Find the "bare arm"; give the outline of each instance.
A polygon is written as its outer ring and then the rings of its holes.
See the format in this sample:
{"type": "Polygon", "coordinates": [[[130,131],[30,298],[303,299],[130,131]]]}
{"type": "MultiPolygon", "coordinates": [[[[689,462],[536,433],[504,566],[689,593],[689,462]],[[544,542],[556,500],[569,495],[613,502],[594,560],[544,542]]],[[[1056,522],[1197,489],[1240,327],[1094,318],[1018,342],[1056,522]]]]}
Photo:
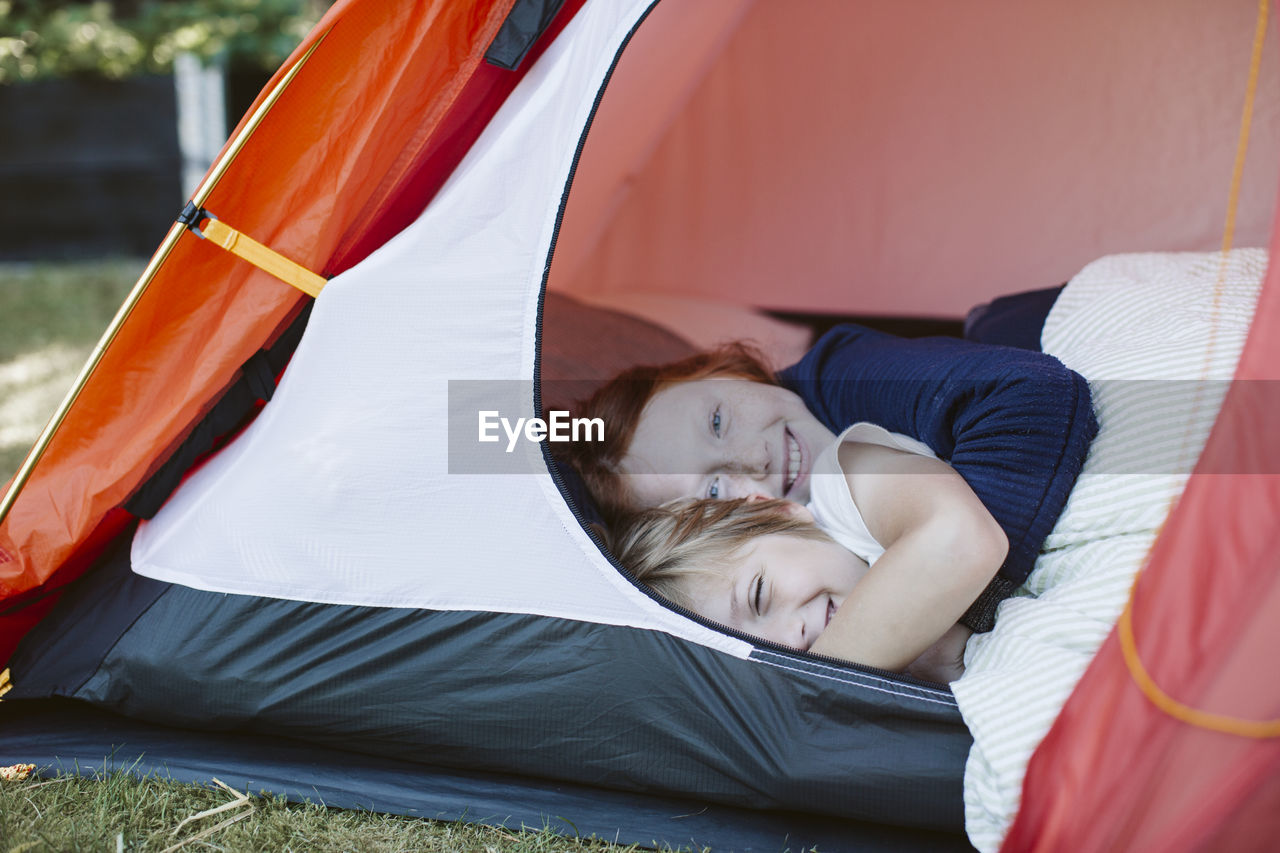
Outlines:
{"type": "Polygon", "coordinates": [[[946,462],[875,445],[851,442],[840,447],[840,462],[853,498],[870,532],[886,551],[853,589],[811,651],[885,669],[904,670],[945,635],[996,574],[1009,547],[1005,534],[964,480],[946,462]]]}

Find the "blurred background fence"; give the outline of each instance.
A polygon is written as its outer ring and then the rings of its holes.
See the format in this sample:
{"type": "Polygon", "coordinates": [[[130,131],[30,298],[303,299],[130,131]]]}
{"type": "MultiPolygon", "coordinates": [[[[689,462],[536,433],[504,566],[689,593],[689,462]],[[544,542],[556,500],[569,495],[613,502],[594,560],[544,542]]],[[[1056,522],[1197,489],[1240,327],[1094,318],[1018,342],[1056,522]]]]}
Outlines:
{"type": "Polygon", "coordinates": [[[273,72],[324,13],[333,0],[0,0],[0,485],[14,472],[74,379],[92,347],[236,123],[273,72]]]}
{"type": "Polygon", "coordinates": [[[5,131],[0,136],[0,261],[81,258],[109,255],[149,255],[259,89],[330,4],[321,0],[123,0],[88,2],[0,0],[0,111],[5,131]]]}

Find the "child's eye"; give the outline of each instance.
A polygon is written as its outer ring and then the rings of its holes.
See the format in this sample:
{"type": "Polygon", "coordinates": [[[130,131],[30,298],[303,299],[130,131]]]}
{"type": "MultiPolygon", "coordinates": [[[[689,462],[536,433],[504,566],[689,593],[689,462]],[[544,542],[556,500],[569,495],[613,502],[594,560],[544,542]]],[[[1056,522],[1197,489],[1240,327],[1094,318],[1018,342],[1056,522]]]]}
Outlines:
{"type": "Polygon", "coordinates": [[[706,497],[709,499],[716,500],[720,498],[721,487],[719,478],[715,478],[710,484],[707,489],[706,497]]]}
{"type": "Polygon", "coordinates": [[[753,598],[755,611],[758,616],[762,615],[761,608],[762,604],[763,582],[763,575],[758,575],[754,585],[754,593],[753,598]]]}
{"type": "Polygon", "coordinates": [[[721,431],[721,415],[720,408],[718,405],[713,414],[711,420],[711,426],[714,434],[719,438],[721,431]]]}

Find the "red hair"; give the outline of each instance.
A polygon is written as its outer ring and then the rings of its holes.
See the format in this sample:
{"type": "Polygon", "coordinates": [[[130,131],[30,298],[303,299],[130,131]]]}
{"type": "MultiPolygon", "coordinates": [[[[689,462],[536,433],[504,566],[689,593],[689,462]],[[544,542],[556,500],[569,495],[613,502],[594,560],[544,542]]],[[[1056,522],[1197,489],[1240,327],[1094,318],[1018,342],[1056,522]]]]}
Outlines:
{"type": "Polygon", "coordinates": [[[601,418],[605,425],[603,441],[571,443],[565,456],[582,477],[607,522],[612,524],[639,508],[620,471],[621,462],[627,454],[643,411],[654,395],[665,386],[681,382],[712,378],[735,378],[777,385],[777,380],[761,353],[751,345],[738,341],[662,365],[642,365],[625,370],[596,391],[586,403],[574,408],[587,418],[601,418]]]}

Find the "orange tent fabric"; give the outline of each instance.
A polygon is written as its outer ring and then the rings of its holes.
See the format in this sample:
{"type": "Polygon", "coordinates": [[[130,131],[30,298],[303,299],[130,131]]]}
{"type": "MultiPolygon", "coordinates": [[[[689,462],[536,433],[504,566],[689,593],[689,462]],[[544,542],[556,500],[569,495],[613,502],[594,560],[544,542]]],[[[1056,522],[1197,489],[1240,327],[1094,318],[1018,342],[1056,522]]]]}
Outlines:
{"type": "MultiPolygon", "coordinates": [[[[254,110],[297,63],[305,63],[205,199],[204,206],[223,221],[308,268],[331,275],[352,265],[411,221],[549,40],[541,40],[515,73],[484,64],[484,55],[515,0],[486,0],[468,5],[439,0],[416,5],[347,2],[337,3],[270,82],[231,139],[247,127],[254,110]]],[[[244,361],[274,337],[302,307],[305,296],[175,225],[171,250],[152,259],[159,269],[114,339],[0,528],[0,660],[7,659],[18,639],[56,600],[47,593],[73,580],[130,518],[119,508],[237,376],[244,361]]],[[[558,29],[582,0],[576,0],[554,26],[558,29]]]]}

